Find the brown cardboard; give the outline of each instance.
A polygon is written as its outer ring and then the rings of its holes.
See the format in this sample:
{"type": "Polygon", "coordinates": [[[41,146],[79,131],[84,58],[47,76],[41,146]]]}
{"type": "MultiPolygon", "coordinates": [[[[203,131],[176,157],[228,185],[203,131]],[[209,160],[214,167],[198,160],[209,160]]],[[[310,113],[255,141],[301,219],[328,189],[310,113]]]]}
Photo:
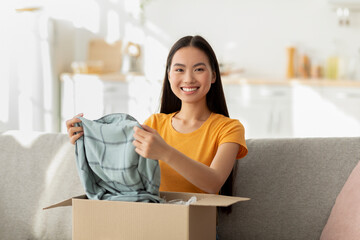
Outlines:
{"type": "Polygon", "coordinates": [[[119,40],[113,43],[109,43],[107,42],[103,39],[93,39],[89,41],[88,52],[88,62],[94,62],[101,61],[103,64],[103,73],[109,73],[118,72],[121,70],[122,60],[122,41],[119,40]]]}
{"type": "Polygon", "coordinates": [[[249,200],[249,198],[232,197],[210,194],[181,193],[171,192],[161,192],[161,197],[168,201],[177,199],[186,201],[193,196],[197,196],[197,202],[187,205],[148,203],[98,200],[88,200],[85,195],[66,200],[43,209],[46,209],[68,206],[72,205],[73,213],[73,240],[92,239],[96,240],[101,239],[111,240],[112,239],[122,239],[129,240],[146,239],[198,240],[215,240],[216,236],[216,206],[229,206],[237,202],[249,200]]]}

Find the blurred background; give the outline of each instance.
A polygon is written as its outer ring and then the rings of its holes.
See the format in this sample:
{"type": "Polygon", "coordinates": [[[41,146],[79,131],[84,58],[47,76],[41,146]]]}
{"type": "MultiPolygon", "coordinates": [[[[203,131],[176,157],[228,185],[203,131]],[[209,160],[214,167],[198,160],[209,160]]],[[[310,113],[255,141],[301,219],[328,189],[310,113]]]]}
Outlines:
{"type": "Polygon", "coordinates": [[[0,131],[19,130],[65,132],[65,121],[81,111],[88,119],[96,119],[106,114],[118,112],[129,113],[142,122],[151,114],[159,111],[159,101],[167,54],[173,43],[181,37],[187,35],[203,35],[213,47],[220,63],[224,88],[231,118],[238,118],[245,126],[247,138],[360,136],[360,0],[255,0],[251,1],[239,0],[185,0],[181,1],[151,0],[27,0],[5,2],[0,9],[0,131]]]}

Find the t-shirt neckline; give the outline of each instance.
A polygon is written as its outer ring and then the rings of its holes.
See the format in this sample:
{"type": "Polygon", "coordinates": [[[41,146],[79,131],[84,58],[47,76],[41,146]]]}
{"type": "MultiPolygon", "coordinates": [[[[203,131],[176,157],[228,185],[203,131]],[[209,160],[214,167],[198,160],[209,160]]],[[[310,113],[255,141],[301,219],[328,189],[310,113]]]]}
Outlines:
{"type": "Polygon", "coordinates": [[[200,127],[193,131],[188,133],[182,133],[178,131],[173,127],[172,122],[173,117],[180,111],[178,111],[173,113],[172,114],[169,119],[169,123],[168,123],[170,126],[171,131],[177,134],[182,135],[189,135],[197,133],[199,131],[207,125],[209,124],[211,118],[212,118],[214,114],[212,111],[210,115],[200,127]]]}

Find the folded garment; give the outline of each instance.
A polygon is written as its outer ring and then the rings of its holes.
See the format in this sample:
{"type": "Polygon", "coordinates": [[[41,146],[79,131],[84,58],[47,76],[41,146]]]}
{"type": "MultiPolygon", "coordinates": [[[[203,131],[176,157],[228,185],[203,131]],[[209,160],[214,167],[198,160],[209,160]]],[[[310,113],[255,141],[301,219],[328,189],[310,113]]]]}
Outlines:
{"type": "Polygon", "coordinates": [[[107,115],[94,121],[79,117],[83,121],[75,125],[83,127],[84,135],[76,141],[76,160],[78,172],[88,198],[98,200],[113,200],[124,201],[147,202],[163,202],[159,195],[160,177],[160,169],[158,160],[148,159],[141,156],[135,152],[135,148],[132,143],[133,139],[133,127],[137,126],[141,128],[140,124],[134,118],[127,114],[121,113],[107,115]]]}

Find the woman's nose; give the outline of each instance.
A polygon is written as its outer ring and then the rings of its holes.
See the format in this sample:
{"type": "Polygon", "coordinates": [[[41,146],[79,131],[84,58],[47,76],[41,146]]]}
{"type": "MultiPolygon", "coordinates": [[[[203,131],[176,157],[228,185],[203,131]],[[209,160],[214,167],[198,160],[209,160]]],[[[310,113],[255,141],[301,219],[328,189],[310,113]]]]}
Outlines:
{"type": "Polygon", "coordinates": [[[189,71],[185,74],[184,78],[184,82],[186,83],[190,83],[195,82],[194,76],[193,75],[191,71],[189,71]]]}

